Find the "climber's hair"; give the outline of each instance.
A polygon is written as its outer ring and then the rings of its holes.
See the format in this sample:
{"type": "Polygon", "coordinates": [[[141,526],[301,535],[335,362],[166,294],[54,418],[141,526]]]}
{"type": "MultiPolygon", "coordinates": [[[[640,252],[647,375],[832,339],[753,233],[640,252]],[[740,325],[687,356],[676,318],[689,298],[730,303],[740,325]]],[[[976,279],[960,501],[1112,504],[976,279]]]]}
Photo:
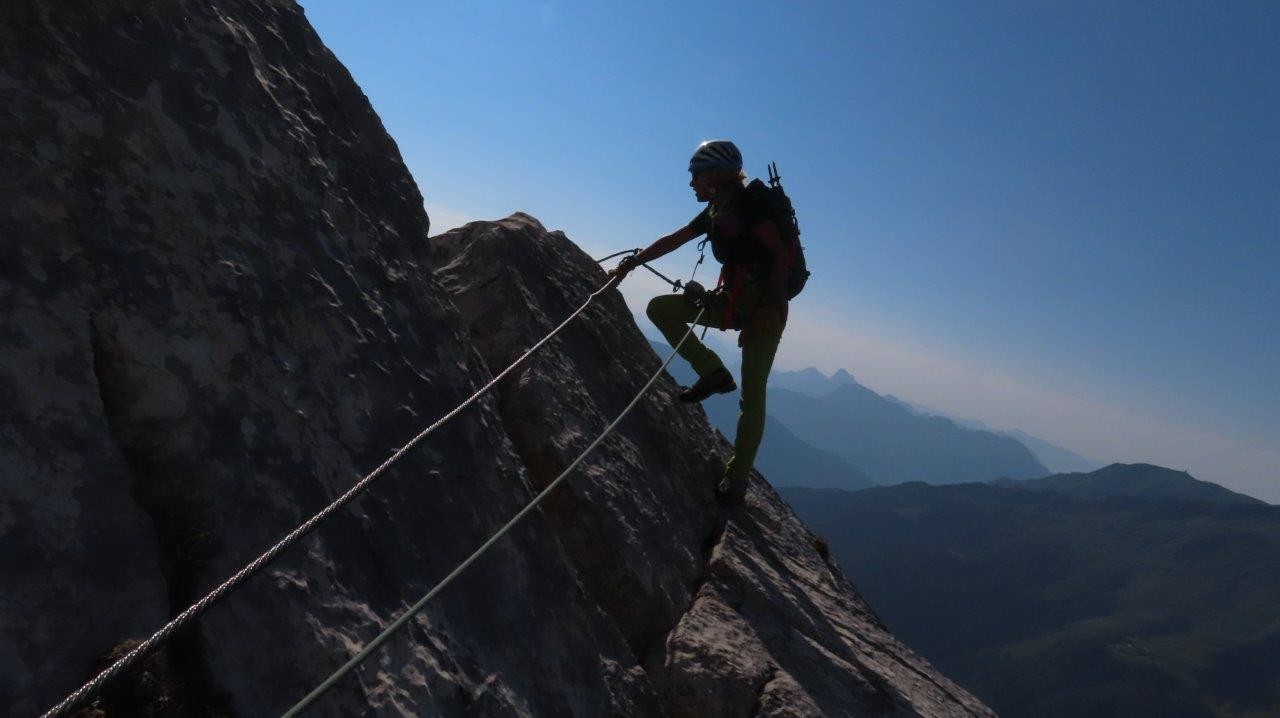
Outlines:
{"type": "Polygon", "coordinates": [[[712,185],[719,189],[725,189],[731,187],[736,188],[740,188],[745,186],[747,178],[745,171],[726,168],[716,168],[707,171],[712,185]]]}

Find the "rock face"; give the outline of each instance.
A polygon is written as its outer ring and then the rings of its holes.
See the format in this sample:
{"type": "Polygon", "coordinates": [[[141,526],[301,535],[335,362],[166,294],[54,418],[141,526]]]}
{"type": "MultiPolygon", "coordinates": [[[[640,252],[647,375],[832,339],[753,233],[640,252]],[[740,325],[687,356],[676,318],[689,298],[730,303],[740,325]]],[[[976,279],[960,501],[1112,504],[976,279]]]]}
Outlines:
{"type": "MultiPolygon", "coordinates": [[[[836,567],[819,554],[816,541],[762,477],[753,473],[747,508],[726,514],[716,508],[712,489],[731,447],[707,425],[705,413],[676,401],[677,386],[665,376],[579,470],[580,475],[558,494],[547,513],[589,595],[615,621],[669,714],[683,716],[791,715],[986,714],[987,709],[894,639],[836,567]]],[[[606,296],[518,375],[501,384],[498,413],[534,484],[548,483],[600,432],[661,365],[616,292],[606,296]]],[[[432,238],[429,253],[438,279],[453,293],[478,350],[492,369],[507,365],[606,280],[599,267],[559,232],[548,233],[534,218],[519,213],[503,221],[474,223],[432,238]]]]}
{"type": "MultiPolygon", "coordinates": [[[[428,217],[398,151],[353,81],[290,2],[103,2],[72,7],[18,0],[0,10],[0,487],[0,702],[14,715],[37,714],[87,680],[101,659],[155,629],[330,501],[430,422],[450,410],[577,305],[604,277],[567,239],[521,214],[427,239],[428,217]]],[[[375,658],[316,704],[314,715],[647,715],[988,714],[987,709],[892,638],[768,485],[755,476],[748,508],[724,520],[709,485],[727,447],[698,410],[679,407],[665,378],[563,489],[453,584],[375,658]]],[[[99,702],[100,715],[276,715],[310,690],[514,514],[615,416],[659,363],[613,292],[495,393],[450,422],[353,503],[169,643],[145,674],[167,682],[161,691],[134,675],[99,702]]]]}

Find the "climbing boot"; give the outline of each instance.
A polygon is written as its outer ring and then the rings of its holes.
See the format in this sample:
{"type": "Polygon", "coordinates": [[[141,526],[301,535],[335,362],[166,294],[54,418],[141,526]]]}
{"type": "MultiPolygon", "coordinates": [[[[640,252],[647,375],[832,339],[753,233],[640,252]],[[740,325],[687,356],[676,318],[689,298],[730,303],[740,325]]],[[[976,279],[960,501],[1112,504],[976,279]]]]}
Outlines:
{"type": "Polygon", "coordinates": [[[726,369],[721,367],[698,379],[693,386],[686,389],[679,394],[679,400],[684,403],[699,403],[713,394],[732,392],[738,387],[731,373],[726,369]]]}
{"type": "Polygon", "coordinates": [[[747,479],[735,479],[725,476],[720,481],[715,492],[717,500],[722,506],[738,506],[744,503],[748,483],[747,479]]]}

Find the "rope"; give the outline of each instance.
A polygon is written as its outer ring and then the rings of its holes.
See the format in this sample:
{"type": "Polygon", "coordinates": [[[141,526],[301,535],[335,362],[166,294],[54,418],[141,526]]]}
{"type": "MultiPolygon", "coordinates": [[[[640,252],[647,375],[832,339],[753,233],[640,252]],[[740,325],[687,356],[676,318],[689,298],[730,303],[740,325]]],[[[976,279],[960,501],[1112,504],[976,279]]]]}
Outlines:
{"type": "Polygon", "coordinates": [[[224,597],[334,512],[350,501],[423,439],[477,400],[491,389],[502,379],[546,344],[580,314],[599,296],[619,282],[615,276],[588,297],[584,303],[545,337],[460,405],[421,432],[378,467],[363,478],[337,499],[193,605],[189,607],[146,640],[44,714],[40,718],[59,718],[67,715],[123,672],[133,666],[176,631],[200,615],[214,603],[224,597]]]}
{"type": "MultiPolygon", "coordinates": [[[[653,374],[641,390],[622,411],[586,449],[552,482],[506,524],[433,588],[388,626],[375,638],[327,679],[285,713],[281,718],[293,718],[326,692],[343,677],[362,662],[394,633],[425,607],[427,603],[483,554],[554,490],[621,421],[634,407],[675,357],[681,345],[687,340],[693,329],[692,324],[658,371],[653,374]]],[[[694,326],[705,310],[702,309],[695,320],[694,326]]]]}
{"type": "Polygon", "coordinates": [[[637,249],[632,249],[620,251],[597,260],[595,260],[598,264],[609,260],[610,259],[627,254],[635,254],[641,251],[638,247],[637,249]]]}

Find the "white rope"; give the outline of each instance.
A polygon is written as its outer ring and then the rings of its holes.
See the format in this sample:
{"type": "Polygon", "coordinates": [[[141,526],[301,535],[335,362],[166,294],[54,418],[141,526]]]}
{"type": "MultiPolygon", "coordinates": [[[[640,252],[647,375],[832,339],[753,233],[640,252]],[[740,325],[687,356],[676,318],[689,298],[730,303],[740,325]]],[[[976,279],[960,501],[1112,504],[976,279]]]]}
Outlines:
{"type": "Polygon", "coordinates": [[[44,714],[40,718],[60,718],[69,714],[102,689],[107,683],[138,662],[167,639],[177,630],[191,621],[233,590],[338,509],[349,502],[422,440],[480,398],[512,371],[545,345],[590,305],[600,295],[620,282],[620,276],[615,275],[599,289],[592,293],[581,306],[540,341],[465,401],[443,417],[422,431],[373,471],[364,477],[336,500],[286,536],[256,559],[169,622],[151,636],[44,714]]]}
{"type": "Polygon", "coordinates": [[[416,614],[435,596],[483,554],[551,493],[620,422],[634,407],[675,357],[680,347],[688,338],[705,310],[702,308],[672,352],[639,392],[614,420],[604,430],[564,471],[506,524],[433,588],[389,625],[360,651],[284,714],[281,718],[294,718],[370,655],[396,631],[409,621],[416,614]]]}

